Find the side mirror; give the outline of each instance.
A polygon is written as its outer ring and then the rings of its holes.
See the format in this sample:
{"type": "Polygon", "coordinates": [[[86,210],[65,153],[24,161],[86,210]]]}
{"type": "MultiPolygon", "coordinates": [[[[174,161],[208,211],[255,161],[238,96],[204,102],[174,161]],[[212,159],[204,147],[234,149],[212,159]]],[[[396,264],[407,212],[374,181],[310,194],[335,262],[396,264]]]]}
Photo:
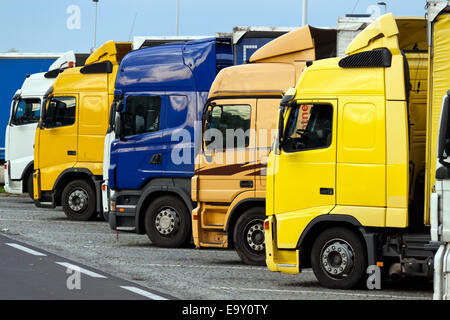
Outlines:
{"type": "Polygon", "coordinates": [[[17,109],[17,106],[20,100],[20,96],[16,97],[16,96],[13,97],[12,108],[10,118],[8,124],[10,126],[14,124],[14,121],[17,109]]]}
{"type": "Polygon", "coordinates": [[[450,90],[449,90],[443,100],[439,125],[438,142],[438,147],[437,145],[438,153],[437,157],[440,163],[445,166],[450,166],[450,164],[444,161],[449,155],[448,150],[450,146],[450,131],[448,126],[449,124],[450,94],[450,90]]]}
{"type": "Polygon", "coordinates": [[[117,105],[117,101],[113,101],[113,102],[110,109],[109,121],[109,125],[107,131],[107,133],[111,133],[114,129],[115,121],[116,109],[117,105]]]}
{"type": "Polygon", "coordinates": [[[43,102],[41,109],[41,116],[38,123],[38,126],[41,130],[45,125],[46,107],[47,102],[46,97],[45,99],[44,97],[43,102]]]}
{"type": "Polygon", "coordinates": [[[41,107],[41,116],[38,125],[38,126],[41,130],[44,126],[45,128],[45,122],[46,114],[47,102],[53,98],[52,91],[53,93],[53,86],[51,86],[44,95],[41,107]]]}
{"type": "Polygon", "coordinates": [[[208,109],[210,110],[206,110],[203,114],[202,118],[204,119],[201,119],[205,122],[206,121],[210,121],[212,112],[212,110],[208,109]]]}
{"type": "Polygon", "coordinates": [[[123,112],[124,105],[123,100],[121,100],[117,103],[116,108],[116,112],[120,112],[119,113],[123,112]]]}
{"type": "Polygon", "coordinates": [[[290,102],[295,98],[296,94],[296,88],[294,87],[290,87],[292,88],[289,88],[281,100],[280,105],[284,107],[289,105],[290,102]]]}
{"type": "Polygon", "coordinates": [[[115,117],[115,122],[114,127],[116,135],[116,140],[117,138],[120,139],[121,141],[125,141],[125,139],[123,129],[123,124],[121,115],[119,115],[115,117]]]}
{"type": "Polygon", "coordinates": [[[295,87],[290,87],[287,91],[280,102],[279,116],[278,125],[278,138],[277,151],[281,150],[283,145],[284,129],[284,114],[287,107],[291,106],[292,102],[295,97],[297,92],[295,87]]]}

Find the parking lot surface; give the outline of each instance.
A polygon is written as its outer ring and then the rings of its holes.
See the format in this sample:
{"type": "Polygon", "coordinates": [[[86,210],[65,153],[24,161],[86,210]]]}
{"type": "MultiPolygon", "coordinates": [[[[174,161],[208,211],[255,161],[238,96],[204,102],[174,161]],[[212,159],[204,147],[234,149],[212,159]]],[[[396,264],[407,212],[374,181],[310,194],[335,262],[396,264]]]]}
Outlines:
{"type": "MultiPolygon", "coordinates": [[[[76,222],[67,220],[62,210],[36,208],[31,200],[24,196],[0,194],[0,235],[10,239],[9,243],[16,241],[58,256],[110,275],[165,297],[194,300],[301,300],[305,299],[326,300],[363,300],[432,299],[432,282],[416,281],[404,281],[399,283],[383,282],[381,290],[332,290],[321,287],[310,269],[304,270],[301,274],[293,275],[270,272],[266,267],[245,266],[233,250],[199,249],[191,248],[173,249],[159,248],[152,245],[146,236],[113,231],[105,221],[76,222]]],[[[6,275],[6,271],[0,266],[0,275],[6,275]]],[[[60,281],[67,281],[67,276],[60,281]]]]}

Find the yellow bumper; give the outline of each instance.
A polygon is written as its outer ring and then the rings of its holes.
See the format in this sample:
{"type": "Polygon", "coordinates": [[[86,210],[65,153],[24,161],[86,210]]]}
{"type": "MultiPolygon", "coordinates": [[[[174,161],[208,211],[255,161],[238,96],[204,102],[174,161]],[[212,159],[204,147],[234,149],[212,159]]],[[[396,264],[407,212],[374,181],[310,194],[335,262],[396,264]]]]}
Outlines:
{"type": "Polygon", "coordinates": [[[276,245],[275,220],[274,216],[269,216],[265,221],[265,237],[266,259],[266,263],[270,271],[276,272],[287,273],[295,274],[300,273],[300,267],[299,250],[279,250],[276,245]]]}
{"type": "Polygon", "coordinates": [[[33,184],[34,198],[35,200],[39,200],[41,198],[40,181],[40,170],[35,170],[33,174],[33,184]]]}
{"type": "Polygon", "coordinates": [[[191,217],[192,219],[192,230],[193,240],[196,247],[197,248],[201,247],[200,246],[199,231],[199,211],[200,207],[199,205],[194,209],[193,209],[191,217]]]}

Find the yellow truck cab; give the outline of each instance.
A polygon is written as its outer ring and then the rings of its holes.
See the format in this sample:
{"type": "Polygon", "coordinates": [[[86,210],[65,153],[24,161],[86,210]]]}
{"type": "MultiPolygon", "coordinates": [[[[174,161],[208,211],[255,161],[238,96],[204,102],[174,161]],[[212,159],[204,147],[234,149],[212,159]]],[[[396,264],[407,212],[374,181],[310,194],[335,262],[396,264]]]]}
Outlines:
{"type": "Polygon", "coordinates": [[[395,20],[391,13],[382,16],[364,30],[351,42],[346,51],[347,56],[316,61],[304,70],[295,88],[289,90],[281,102],[277,138],[269,158],[267,179],[265,235],[266,239],[266,262],[269,270],[287,273],[299,273],[302,268],[311,267],[320,283],[325,287],[347,289],[360,285],[369,266],[391,276],[432,276],[434,247],[430,245],[428,213],[429,209],[424,203],[425,188],[427,107],[427,26],[424,18],[406,17],[395,20]],[[310,110],[306,120],[299,116],[304,108],[310,110]]]}
{"type": "Polygon", "coordinates": [[[88,220],[101,211],[101,190],[104,136],[107,130],[110,106],[113,100],[115,79],[120,61],[131,49],[131,43],[108,41],[89,56],[84,66],[65,70],[58,75],[53,85],[46,95],[40,121],[35,135],[34,166],[34,174],[33,179],[35,204],[39,207],[51,207],[62,206],[67,218],[74,220],[88,220]]]}
{"type": "Polygon", "coordinates": [[[304,26],[273,40],[255,52],[251,57],[248,64],[229,67],[220,71],[211,87],[203,115],[203,139],[196,157],[195,172],[191,186],[192,200],[198,203],[192,214],[193,239],[196,247],[207,247],[226,248],[234,246],[241,259],[248,264],[265,264],[264,233],[263,224],[265,217],[265,171],[267,158],[276,127],[279,102],[286,90],[295,84],[308,61],[328,57],[335,56],[336,40],[336,30],[321,29],[304,26]],[[217,136],[210,132],[215,131],[217,136]]]}

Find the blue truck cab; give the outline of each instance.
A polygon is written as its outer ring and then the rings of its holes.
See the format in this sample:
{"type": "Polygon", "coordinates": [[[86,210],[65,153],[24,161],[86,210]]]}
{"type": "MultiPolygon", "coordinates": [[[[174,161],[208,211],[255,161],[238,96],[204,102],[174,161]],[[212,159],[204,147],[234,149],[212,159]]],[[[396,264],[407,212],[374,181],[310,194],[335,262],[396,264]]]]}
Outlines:
{"type": "Polygon", "coordinates": [[[231,38],[207,38],[205,39],[164,45],[136,50],[127,54],[121,62],[115,84],[115,97],[112,109],[109,131],[114,131],[116,139],[111,142],[108,175],[110,205],[108,217],[110,227],[114,230],[134,231],[139,234],[147,234],[152,244],[165,247],[180,247],[191,241],[191,211],[195,205],[191,198],[191,179],[194,174],[194,162],[202,111],[206,101],[211,84],[220,70],[233,64],[233,56],[231,38]]]}

